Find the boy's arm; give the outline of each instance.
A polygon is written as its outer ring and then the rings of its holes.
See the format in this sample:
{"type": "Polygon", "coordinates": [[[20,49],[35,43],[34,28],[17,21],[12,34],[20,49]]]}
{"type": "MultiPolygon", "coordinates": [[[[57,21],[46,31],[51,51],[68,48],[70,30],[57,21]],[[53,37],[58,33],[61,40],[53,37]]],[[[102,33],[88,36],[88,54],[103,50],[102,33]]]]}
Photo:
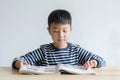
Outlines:
{"type": "Polygon", "coordinates": [[[39,52],[42,52],[41,49],[37,49],[24,55],[19,57],[20,58],[15,58],[12,63],[12,67],[16,69],[18,69],[23,65],[28,65],[26,64],[33,65],[40,65],[41,63],[40,64],[42,57],[41,59],[41,54],[44,54],[39,52]]]}
{"type": "Polygon", "coordinates": [[[101,57],[86,50],[79,47],[78,54],[79,52],[79,60],[80,58],[79,62],[83,64],[84,66],[86,63],[90,65],[92,63],[91,60],[94,60],[94,63],[98,64],[93,67],[99,67],[97,68],[101,67],[106,66],[106,64],[105,60],[101,57]]]}

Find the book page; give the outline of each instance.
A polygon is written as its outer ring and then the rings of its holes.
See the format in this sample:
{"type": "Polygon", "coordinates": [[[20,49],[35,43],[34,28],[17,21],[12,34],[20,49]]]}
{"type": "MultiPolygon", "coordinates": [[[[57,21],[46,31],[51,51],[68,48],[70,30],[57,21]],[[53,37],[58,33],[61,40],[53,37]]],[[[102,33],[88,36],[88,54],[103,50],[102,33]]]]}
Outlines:
{"type": "Polygon", "coordinates": [[[95,74],[93,75],[97,74],[91,69],[87,69],[86,71],[83,67],[84,66],[73,66],[64,64],[60,64],[59,63],[58,68],[60,71],[65,71],[69,73],[76,74],[95,74]]]}
{"type": "Polygon", "coordinates": [[[51,74],[56,73],[54,74],[59,73],[65,72],[64,73],[78,74],[96,74],[92,69],[88,69],[86,70],[82,67],[84,66],[73,66],[65,64],[59,64],[56,66],[29,66],[31,65],[27,66],[24,66],[19,69],[19,73],[24,74],[51,74]]]}
{"type": "Polygon", "coordinates": [[[56,71],[56,67],[54,66],[32,66],[28,65],[30,66],[24,66],[19,69],[19,73],[26,74],[49,74],[57,72],[56,71]]]}

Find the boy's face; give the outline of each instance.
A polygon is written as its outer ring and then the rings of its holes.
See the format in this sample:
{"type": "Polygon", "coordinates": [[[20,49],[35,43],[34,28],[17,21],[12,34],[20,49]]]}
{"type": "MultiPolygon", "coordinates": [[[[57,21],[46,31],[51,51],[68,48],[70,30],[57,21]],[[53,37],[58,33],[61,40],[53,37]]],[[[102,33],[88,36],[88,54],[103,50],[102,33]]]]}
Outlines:
{"type": "Polygon", "coordinates": [[[49,33],[51,36],[54,42],[54,45],[59,48],[65,48],[67,46],[67,42],[69,38],[70,34],[70,33],[72,29],[70,25],[71,24],[58,24],[52,23],[48,29],[49,33]]]}

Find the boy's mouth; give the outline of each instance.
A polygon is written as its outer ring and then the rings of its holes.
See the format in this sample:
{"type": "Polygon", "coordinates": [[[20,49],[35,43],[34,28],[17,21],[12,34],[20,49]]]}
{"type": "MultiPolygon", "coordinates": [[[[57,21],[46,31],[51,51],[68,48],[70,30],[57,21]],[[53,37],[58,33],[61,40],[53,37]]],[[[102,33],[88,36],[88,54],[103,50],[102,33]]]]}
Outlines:
{"type": "Polygon", "coordinates": [[[60,39],[57,41],[62,42],[64,41],[64,39],[60,39]]]}

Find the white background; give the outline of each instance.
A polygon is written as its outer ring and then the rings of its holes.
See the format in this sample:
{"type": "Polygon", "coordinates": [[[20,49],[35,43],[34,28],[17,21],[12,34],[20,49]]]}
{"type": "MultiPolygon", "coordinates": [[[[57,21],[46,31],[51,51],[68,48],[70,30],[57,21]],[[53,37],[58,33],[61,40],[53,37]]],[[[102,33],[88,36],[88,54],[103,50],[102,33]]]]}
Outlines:
{"type": "Polygon", "coordinates": [[[51,38],[48,33],[47,30],[48,25],[47,24],[47,18],[50,12],[56,9],[65,9],[69,11],[71,13],[73,20],[72,24],[73,30],[69,41],[73,43],[79,44],[84,48],[90,51],[103,57],[107,61],[107,65],[120,66],[120,15],[120,0],[0,0],[0,66],[11,66],[11,65],[13,58],[18,57],[27,53],[30,51],[34,50],[40,46],[42,44],[44,44],[52,42],[51,38]]]}

